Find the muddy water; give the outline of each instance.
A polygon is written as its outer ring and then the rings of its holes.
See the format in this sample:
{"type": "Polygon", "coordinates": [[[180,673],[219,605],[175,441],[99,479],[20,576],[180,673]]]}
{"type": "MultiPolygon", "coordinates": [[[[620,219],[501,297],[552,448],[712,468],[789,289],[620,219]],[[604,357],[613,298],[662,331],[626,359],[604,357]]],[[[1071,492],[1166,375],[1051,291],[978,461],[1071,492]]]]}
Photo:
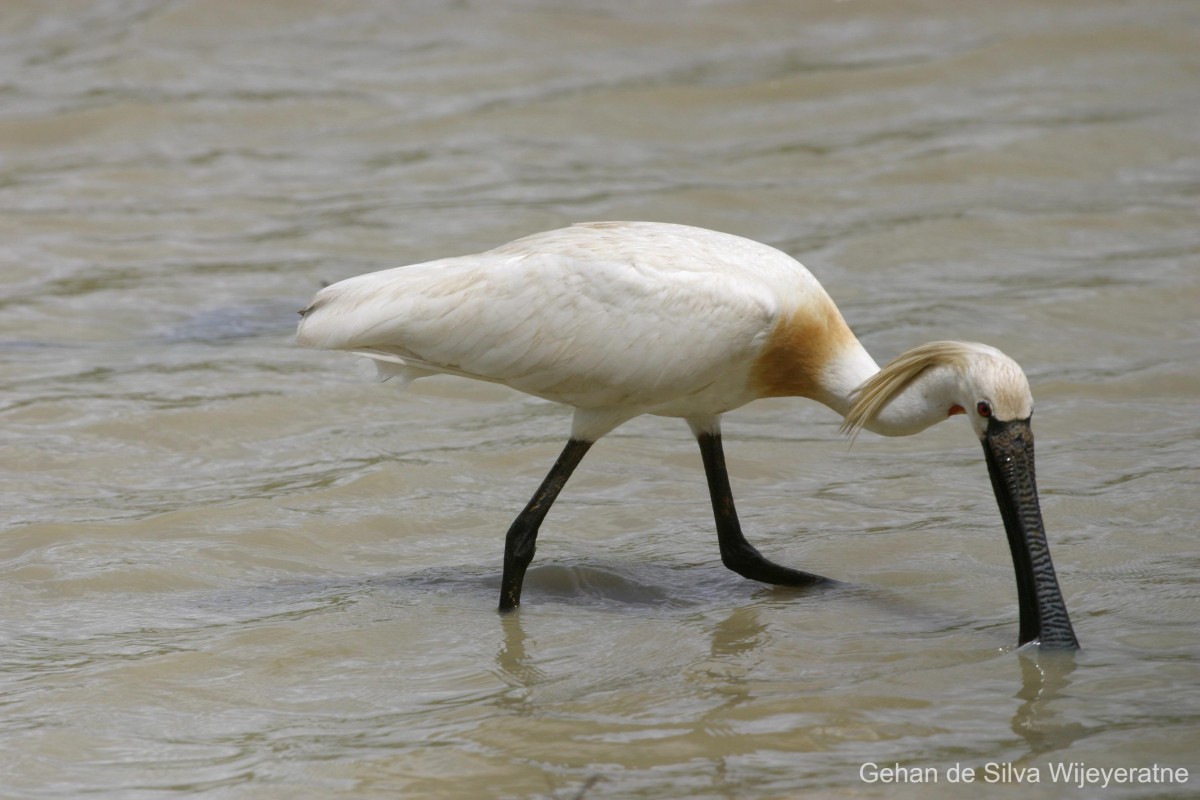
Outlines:
{"type": "Polygon", "coordinates": [[[0,796],[7,798],[779,797],[984,796],[1006,780],[1033,797],[1192,796],[1200,779],[1200,500],[1200,215],[1200,11],[1193,2],[612,2],[414,3],[168,2],[42,3],[9,1],[0,17],[0,705],[0,796]],[[401,394],[352,358],[298,350],[290,341],[296,311],[324,280],[481,248],[572,221],[615,218],[687,222],[748,235],[795,254],[819,276],[879,360],[926,339],[959,338],[992,342],[1023,362],[1034,386],[1043,508],[1064,590],[1085,650],[1063,658],[1018,651],[1012,569],[978,445],[959,419],[907,441],[863,436],[848,449],[829,410],[799,401],[760,402],[726,418],[727,453],[745,528],[772,558],[845,580],[837,589],[804,595],[751,584],[720,568],[696,446],[678,421],[637,419],[596,446],[547,521],[519,614],[494,614],[503,531],[557,454],[569,425],[565,410],[495,387],[435,378],[401,394]],[[1085,784],[1050,770],[1075,764],[1160,769],[1151,783],[1085,784]],[[937,785],[889,784],[869,764],[919,769],[937,785]],[[1167,784],[1162,768],[1193,772],[1188,784],[1167,784]]]}

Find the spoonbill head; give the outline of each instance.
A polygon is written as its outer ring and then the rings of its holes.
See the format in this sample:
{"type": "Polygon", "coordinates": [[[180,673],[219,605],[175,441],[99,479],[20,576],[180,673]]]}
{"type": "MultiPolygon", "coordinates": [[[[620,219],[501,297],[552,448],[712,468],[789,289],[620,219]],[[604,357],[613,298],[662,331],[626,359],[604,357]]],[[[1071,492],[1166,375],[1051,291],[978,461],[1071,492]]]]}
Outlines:
{"type": "Polygon", "coordinates": [[[892,436],[914,433],[940,420],[933,418],[936,409],[946,409],[945,416],[966,415],[981,443],[993,489],[1007,535],[1016,575],[1020,613],[1019,644],[1037,641],[1049,648],[1070,649],[1079,648],[1050,556],[1037,490],[1032,426],[1033,397],[1026,376],[1016,361],[991,346],[965,342],[932,342],[904,352],[855,390],[855,398],[841,428],[852,435],[864,426],[892,436]]]}
{"type": "Polygon", "coordinates": [[[1050,557],[1036,489],[1029,385],[1019,365],[992,346],[963,342],[933,342],[904,352],[881,369],[859,342],[822,286],[800,263],[774,248],[736,236],[686,226],[643,222],[586,223],[530,236],[480,254],[439,260],[350,278],[322,289],[303,311],[297,337],[303,346],[348,351],[372,358],[381,375],[406,382],[440,373],[500,383],[575,408],[571,434],[563,452],[507,532],[499,608],[509,610],[519,605],[524,574],[533,557],[539,527],[572,472],[595,441],[629,419],[644,414],[683,418],[697,439],[707,478],[723,564],[747,578],[778,585],[812,587],[829,579],[770,562],[744,538],[734,505],[719,432],[721,415],[761,397],[798,396],[819,401],[844,417],[843,429],[852,434],[864,429],[886,436],[912,435],[950,416],[965,415],[981,442],[1015,565],[1020,615],[1019,644],[1037,641],[1048,648],[1078,647],[1050,557]]]}

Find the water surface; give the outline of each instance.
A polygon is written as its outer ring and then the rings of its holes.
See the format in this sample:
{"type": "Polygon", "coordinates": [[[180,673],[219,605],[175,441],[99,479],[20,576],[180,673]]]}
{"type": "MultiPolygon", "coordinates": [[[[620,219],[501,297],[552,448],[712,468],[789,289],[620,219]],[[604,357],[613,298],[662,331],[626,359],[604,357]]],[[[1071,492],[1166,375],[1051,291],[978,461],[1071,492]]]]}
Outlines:
{"type": "Polygon", "coordinates": [[[17,798],[642,797],[646,798],[965,797],[1005,791],[981,779],[988,763],[1020,769],[1023,797],[1191,797],[1197,783],[1078,787],[1052,782],[1047,764],[1200,769],[1200,500],[1200,202],[1200,10],[1189,0],[963,3],[914,1],[245,3],[227,1],[50,3],[9,2],[0,21],[0,609],[0,797],[17,798]],[[1016,650],[1016,596],[1010,560],[977,442],[958,420],[911,439],[844,441],[829,410],[798,400],[760,402],[726,417],[725,448],[749,538],[778,561],[842,579],[839,587],[806,595],[748,583],[720,567],[696,445],[678,420],[637,419],[595,446],[547,521],[519,614],[495,615],[503,532],[563,445],[570,413],[501,388],[439,377],[400,393],[350,357],[299,350],[291,341],[296,312],[324,281],[476,249],[577,220],[633,218],[692,223],[753,237],[791,252],[817,274],[878,360],[925,340],[959,338],[994,343],[1024,364],[1034,388],[1043,512],[1083,652],[1062,657],[1016,650]],[[866,763],[935,769],[937,786],[864,782],[866,763]],[[956,764],[981,770],[973,787],[946,782],[956,764]]]}

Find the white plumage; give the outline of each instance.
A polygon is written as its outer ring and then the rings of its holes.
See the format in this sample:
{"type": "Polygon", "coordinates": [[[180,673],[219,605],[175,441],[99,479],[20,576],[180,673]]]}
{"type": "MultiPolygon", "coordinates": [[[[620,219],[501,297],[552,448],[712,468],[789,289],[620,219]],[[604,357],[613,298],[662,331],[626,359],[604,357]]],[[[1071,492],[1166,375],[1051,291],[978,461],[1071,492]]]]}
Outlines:
{"type": "Polygon", "coordinates": [[[825,290],[799,262],[774,248],[736,236],[686,226],[643,222],[600,222],[532,235],[479,254],[396,268],[348,279],[321,290],[304,311],[297,338],[303,346],[354,352],[374,359],[381,373],[407,381],[439,373],[495,382],[576,408],[571,439],[545,481],[508,532],[500,608],[516,607],[541,520],[593,441],[634,416],[645,413],[686,418],[701,445],[724,563],[742,575],[771,583],[807,586],[827,579],[770,563],[745,541],[736,518],[721,449],[719,415],[764,396],[803,396],[822,402],[844,416],[847,430],[867,429],[888,435],[908,435],[955,414],[966,414],[984,445],[1017,567],[1023,643],[1039,637],[1059,646],[1073,646],[1074,638],[1044,541],[1033,476],[1030,387],[1018,365],[995,348],[970,343],[940,342],[914,348],[880,369],[851,331],[825,290]],[[1011,475],[996,471],[1011,462],[1009,448],[1020,450],[1022,467],[1011,475]]]}
{"type": "Polygon", "coordinates": [[[408,380],[439,372],[490,381],[590,412],[581,415],[592,439],[641,412],[686,417],[718,414],[747,403],[762,394],[750,382],[750,371],[785,309],[829,301],[822,287],[802,265],[780,251],[747,239],[685,226],[648,223],[594,223],[533,235],[474,256],[446,259],[359,276],[326,288],[315,297],[300,326],[298,340],[304,346],[353,351],[375,359],[382,373],[408,380]]]}

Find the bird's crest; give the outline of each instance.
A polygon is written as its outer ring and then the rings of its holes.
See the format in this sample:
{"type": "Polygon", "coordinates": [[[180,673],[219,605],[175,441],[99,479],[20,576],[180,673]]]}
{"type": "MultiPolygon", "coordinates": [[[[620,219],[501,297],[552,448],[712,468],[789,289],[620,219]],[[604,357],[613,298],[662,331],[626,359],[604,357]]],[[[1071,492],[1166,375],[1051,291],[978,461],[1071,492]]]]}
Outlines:
{"type": "Polygon", "coordinates": [[[927,369],[938,366],[950,366],[966,369],[971,358],[981,346],[957,341],[937,341],[917,346],[899,355],[854,390],[852,405],[840,427],[841,432],[853,437],[867,424],[876,418],[880,411],[927,369]]]}

